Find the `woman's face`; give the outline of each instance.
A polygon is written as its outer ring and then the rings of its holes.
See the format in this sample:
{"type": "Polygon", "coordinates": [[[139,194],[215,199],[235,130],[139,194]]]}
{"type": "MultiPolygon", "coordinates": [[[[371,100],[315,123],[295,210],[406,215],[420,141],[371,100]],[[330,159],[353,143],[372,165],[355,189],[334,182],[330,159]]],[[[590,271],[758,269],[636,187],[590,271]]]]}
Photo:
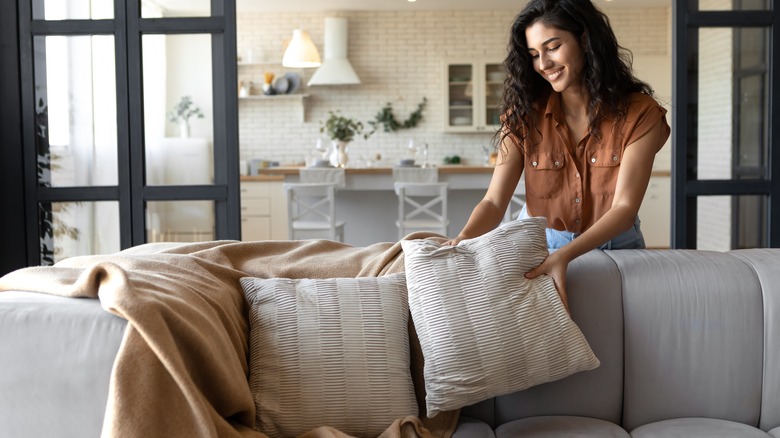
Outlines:
{"type": "Polygon", "coordinates": [[[534,69],[547,80],[555,91],[562,92],[568,89],[577,89],[581,86],[581,82],[584,65],[584,58],[582,49],[578,40],[572,33],[552,27],[541,21],[537,21],[525,30],[529,54],[531,55],[534,69]]]}

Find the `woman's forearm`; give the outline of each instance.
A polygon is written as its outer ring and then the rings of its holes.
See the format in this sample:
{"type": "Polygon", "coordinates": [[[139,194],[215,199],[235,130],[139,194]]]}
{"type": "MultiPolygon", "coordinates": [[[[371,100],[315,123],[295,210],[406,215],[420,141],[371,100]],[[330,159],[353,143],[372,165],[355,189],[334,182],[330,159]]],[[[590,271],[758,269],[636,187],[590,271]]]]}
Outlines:
{"type": "Polygon", "coordinates": [[[474,209],[466,224],[457,237],[460,240],[472,238],[480,236],[492,230],[499,225],[504,216],[504,212],[500,211],[495,204],[487,199],[482,199],[474,209]]]}

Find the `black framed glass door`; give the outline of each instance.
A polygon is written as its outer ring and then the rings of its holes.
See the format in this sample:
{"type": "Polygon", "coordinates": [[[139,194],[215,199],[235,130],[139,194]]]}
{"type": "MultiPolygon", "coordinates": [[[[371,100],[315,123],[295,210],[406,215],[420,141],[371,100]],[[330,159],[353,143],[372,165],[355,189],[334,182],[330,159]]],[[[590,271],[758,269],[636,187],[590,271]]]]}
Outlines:
{"type": "Polygon", "coordinates": [[[780,147],[772,127],[779,126],[777,110],[780,96],[773,84],[777,83],[777,69],[774,65],[773,47],[777,47],[776,14],[770,0],[685,0],[674,3],[674,79],[673,92],[676,108],[674,128],[672,247],[725,250],[741,248],[780,246],[780,147]]]}
{"type": "Polygon", "coordinates": [[[237,126],[237,102],[235,69],[235,0],[188,1],[184,9],[162,8],[156,3],[134,0],[97,1],[73,0],[22,0],[18,1],[22,123],[27,254],[28,264],[50,263],[76,255],[114,252],[141,243],[164,240],[181,242],[240,238],[237,126]]]}

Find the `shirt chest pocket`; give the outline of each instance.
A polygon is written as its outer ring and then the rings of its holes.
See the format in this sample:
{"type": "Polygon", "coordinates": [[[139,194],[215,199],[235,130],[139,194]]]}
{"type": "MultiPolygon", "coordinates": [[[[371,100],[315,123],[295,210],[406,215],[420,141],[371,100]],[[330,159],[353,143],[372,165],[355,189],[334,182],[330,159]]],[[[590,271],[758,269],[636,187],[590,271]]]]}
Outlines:
{"type": "Polygon", "coordinates": [[[527,194],[534,197],[543,199],[557,197],[563,189],[563,170],[565,166],[565,155],[561,153],[554,153],[542,152],[533,154],[528,157],[529,161],[527,165],[526,180],[526,188],[527,194]]]}
{"type": "Polygon", "coordinates": [[[590,170],[590,191],[595,194],[614,194],[616,186],[617,178],[620,167],[622,156],[618,148],[613,150],[602,150],[594,153],[588,157],[588,163],[590,170]]]}

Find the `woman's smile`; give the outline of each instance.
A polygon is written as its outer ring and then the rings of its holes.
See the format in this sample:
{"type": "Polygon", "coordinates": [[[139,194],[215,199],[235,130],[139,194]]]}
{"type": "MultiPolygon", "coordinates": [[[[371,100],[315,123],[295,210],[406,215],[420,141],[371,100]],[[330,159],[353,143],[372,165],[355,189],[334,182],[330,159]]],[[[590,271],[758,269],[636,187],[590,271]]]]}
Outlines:
{"type": "Polygon", "coordinates": [[[548,81],[553,82],[559,78],[563,72],[564,68],[560,68],[560,69],[550,72],[545,72],[545,75],[548,81]]]}

